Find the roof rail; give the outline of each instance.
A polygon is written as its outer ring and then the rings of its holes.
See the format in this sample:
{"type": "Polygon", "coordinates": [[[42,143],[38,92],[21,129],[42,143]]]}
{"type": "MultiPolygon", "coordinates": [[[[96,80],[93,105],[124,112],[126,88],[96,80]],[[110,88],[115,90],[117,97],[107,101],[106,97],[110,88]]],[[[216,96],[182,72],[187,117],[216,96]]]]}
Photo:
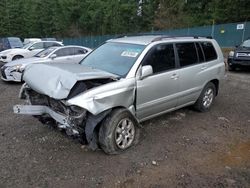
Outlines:
{"type": "Polygon", "coordinates": [[[125,34],[117,35],[115,38],[132,37],[135,36],[133,37],[140,36],[155,36],[153,35],[158,36],[159,36],[163,34],[151,33],[141,33],[137,34],[138,33],[134,34],[125,34]]]}
{"type": "Polygon", "coordinates": [[[159,41],[166,38],[177,38],[186,37],[195,38],[193,39],[205,38],[212,39],[212,36],[189,36],[191,35],[183,36],[174,36],[168,35],[170,36],[166,35],[161,35],[163,36],[157,37],[150,42],[152,42],[159,41]]]}

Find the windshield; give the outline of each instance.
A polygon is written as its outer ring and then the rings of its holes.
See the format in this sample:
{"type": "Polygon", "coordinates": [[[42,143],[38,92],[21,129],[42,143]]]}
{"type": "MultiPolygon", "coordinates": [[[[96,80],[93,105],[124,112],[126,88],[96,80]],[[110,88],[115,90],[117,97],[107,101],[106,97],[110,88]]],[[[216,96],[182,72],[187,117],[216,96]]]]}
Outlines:
{"type": "Polygon", "coordinates": [[[21,48],[25,49],[28,49],[34,42],[31,42],[26,44],[21,48]]]}
{"type": "Polygon", "coordinates": [[[129,44],[109,42],[104,44],[95,50],[88,56],[80,62],[80,64],[97,69],[103,70],[123,77],[125,76],[134,64],[136,60],[145,47],[144,45],[129,44]]]}
{"type": "Polygon", "coordinates": [[[20,39],[15,37],[9,37],[8,39],[11,47],[14,48],[22,48],[23,46],[23,45],[20,39]]]}
{"type": "Polygon", "coordinates": [[[250,47],[250,40],[247,40],[245,41],[240,45],[243,47],[250,47]]]}
{"type": "Polygon", "coordinates": [[[46,49],[36,54],[35,57],[41,57],[39,58],[47,57],[50,53],[56,49],[56,48],[51,47],[51,48],[46,49]]]}

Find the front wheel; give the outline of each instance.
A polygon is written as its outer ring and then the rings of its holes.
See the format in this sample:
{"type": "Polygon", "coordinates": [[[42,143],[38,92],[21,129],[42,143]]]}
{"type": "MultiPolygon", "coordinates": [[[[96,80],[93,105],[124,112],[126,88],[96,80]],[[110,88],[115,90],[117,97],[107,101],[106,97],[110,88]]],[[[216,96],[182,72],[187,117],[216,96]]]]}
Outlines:
{"type": "Polygon", "coordinates": [[[215,85],[213,83],[209,82],[204,88],[201,93],[198,99],[194,105],[194,108],[199,111],[201,112],[205,112],[209,110],[214,100],[216,92],[215,85]]]}
{"type": "Polygon", "coordinates": [[[104,151],[105,153],[110,154],[118,154],[124,151],[137,143],[139,139],[139,129],[138,124],[136,120],[130,112],[125,109],[114,109],[105,119],[100,128],[99,133],[99,142],[101,147],[104,151]]]}
{"type": "Polygon", "coordinates": [[[17,55],[13,57],[12,60],[12,61],[17,60],[23,58],[23,56],[19,55],[17,55]]]}

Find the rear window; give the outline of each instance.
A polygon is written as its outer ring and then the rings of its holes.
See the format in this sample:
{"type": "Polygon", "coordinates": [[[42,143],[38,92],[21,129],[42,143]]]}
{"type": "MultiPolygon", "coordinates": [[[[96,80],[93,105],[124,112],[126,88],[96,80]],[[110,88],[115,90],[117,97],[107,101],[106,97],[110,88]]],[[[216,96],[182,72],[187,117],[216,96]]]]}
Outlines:
{"type": "Polygon", "coordinates": [[[201,46],[202,46],[206,61],[211,61],[217,59],[217,54],[215,50],[213,45],[211,44],[213,43],[207,42],[201,42],[201,46]]]}

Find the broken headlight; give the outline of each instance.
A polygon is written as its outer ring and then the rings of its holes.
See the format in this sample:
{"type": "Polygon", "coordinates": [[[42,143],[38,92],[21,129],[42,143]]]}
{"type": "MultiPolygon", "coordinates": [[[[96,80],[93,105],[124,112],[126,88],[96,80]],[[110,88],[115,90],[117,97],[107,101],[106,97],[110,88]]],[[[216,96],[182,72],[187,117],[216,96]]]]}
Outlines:
{"type": "Polygon", "coordinates": [[[71,106],[70,107],[70,115],[73,116],[82,116],[86,114],[86,110],[78,106],[74,105],[73,105],[71,106]]]}
{"type": "Polygon", "coordinates": [[[78,125],[78,126],[82,125],[84,121],[86,118],[86,110],[80,107],[73,105],[69,107],[70,111],[69,112],[69,116],[68,123],[71,125],[78,125]]]}

